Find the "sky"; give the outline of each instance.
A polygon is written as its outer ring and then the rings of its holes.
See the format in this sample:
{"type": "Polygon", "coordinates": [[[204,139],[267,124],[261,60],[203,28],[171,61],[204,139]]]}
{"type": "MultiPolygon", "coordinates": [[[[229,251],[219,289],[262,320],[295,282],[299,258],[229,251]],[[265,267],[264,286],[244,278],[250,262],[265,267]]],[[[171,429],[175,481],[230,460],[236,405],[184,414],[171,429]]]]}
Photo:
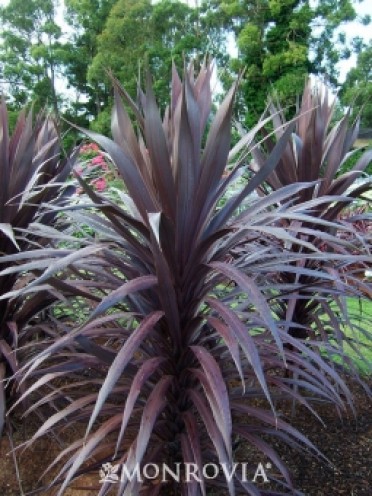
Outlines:
{"type": "MultiPolygon", "coordinates": [[[[367,41],[371,39],[371,26],[363,26],[359,23],[353,22],[342,27],[341,31],[345,32],[346,36],[349,40],[355,36],[359,36],[363,38],[367,41]]],[[[352,55],[348,60],[341,61],[337,66],[340,72],[340,76],[339,79],[342,84],[348,72],[356,63],[356,56],[352,55]]],[[[368,14],[372,16],[372,4],[371,0],[362,0],[364,1],[355,3],[355,8],[359,17],[368,14]]],[[[61,27],[66,31],[68,31],[68,27],[63,20],[63,0],[60,0],[60,7],[57,20],[61,27]]],[[[58,90],[63,92],[64,81],[60,81],[58,90]]],[[[10,0],[0,0],[0,5],[4,6],[8,4],[10,0]]],[[[198,0],[182,0],[191,5],[195,3],[198,0]]],[[[231,44],[231,51],[234,52],[233,44],[231,44]]]]}

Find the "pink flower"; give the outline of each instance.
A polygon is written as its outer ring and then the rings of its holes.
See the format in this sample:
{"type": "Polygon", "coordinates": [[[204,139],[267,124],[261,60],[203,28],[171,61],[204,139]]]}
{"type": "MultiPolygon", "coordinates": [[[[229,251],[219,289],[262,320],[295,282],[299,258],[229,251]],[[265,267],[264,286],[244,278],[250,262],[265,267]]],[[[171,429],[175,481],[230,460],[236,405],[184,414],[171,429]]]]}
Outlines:
{"type": "Polygon", "coordinates": [[[80,147],[79,153],[82,154],[86,153],[87,151],[87,145],[84,145],[80,147]]]}
{"type": "Polygon", "coordinates": [[[103,166],[103,164],[107,164],[106,163],[103,156],[101,155],[99,155],[95,157],[91,160],[91,165],[99,165],[103,166]]]}
{"type": "Polygon", "coordinates": [[[90,183],[95,187],[96,190],[100,192],[105,190],[107,186],[107,183],[105,179],[103,178],[98,178],[94,180],[90,183]]]}
{"type": "Polygon", "coordinates": [[[100,151],[98,145],[94,143],[88,143],[81,146],[80,150],[80,154],[89,153],[97,153],[100,151]]]}

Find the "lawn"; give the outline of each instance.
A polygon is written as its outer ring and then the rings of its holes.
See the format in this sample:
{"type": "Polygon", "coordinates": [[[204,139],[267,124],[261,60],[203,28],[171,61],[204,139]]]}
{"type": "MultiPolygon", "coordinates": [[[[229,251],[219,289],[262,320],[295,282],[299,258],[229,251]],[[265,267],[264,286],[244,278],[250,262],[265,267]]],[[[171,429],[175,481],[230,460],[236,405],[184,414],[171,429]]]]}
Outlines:
{"type": "Polygon", "coordinates": [[[345,345],[345,349],[363,375],[367,375],[371,374],[372,368],[372,348],[371,339],[362,331],[366,331],[372,334],[372,301],[367,299],[348,298],[347,304],[352,323],[354,326],[352,330],[350,327],[346,328],[346,333],[351,336],[352,334],[361,344],[361,350],[366,360],[362,360],[350,346],[345,345]]]}

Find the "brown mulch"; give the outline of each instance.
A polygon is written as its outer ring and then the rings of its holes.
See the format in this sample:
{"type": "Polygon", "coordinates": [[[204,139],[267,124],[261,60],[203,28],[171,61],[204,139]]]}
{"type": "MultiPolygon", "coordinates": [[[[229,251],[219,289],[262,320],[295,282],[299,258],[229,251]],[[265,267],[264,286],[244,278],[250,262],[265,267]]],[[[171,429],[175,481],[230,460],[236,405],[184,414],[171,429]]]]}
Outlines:
{"type": "Polygon", "coordinates": [[[360,386],[353,385],[352,389],[354,394],[357,416],[350,415],[340,419],[335,410],[328,405],[318,406],[316,410],[325,424],[325,427],[309,412],[300,407],[296,412],[296,418],[293,425],[309,438],[313,443],[328,459],[332,464],[332,466],[321,460],[301,454],[287,446],[281,446],[280,451],[282,458],[290,469],[296,489],[300,490],[307,496],[372,496],[372,415],[371,400],[360,386]]]}
{"type": "MultiPolygon", "coordinates": [[[[372,412],[370,400],[359,386],[352,385],[358,417],[349,416],[340,420],[335,410],[326,405],[318,406],[317,410],[327,426],[323,427],[317,419],[303,408],[298,408],[293,424],[315,444],[335,466],[329,466],[324,462],[297,452],[287,446],[280,445],[276,447],[289,468],[297,490],[301,490],[307,496],[372,496],[371,454],[372,450],[372,412]]],[[[60,450],[54,441],[45,437],[23,453],[18,452],[17,456],[23,491],[26,493],[38,487],[38,478],[60,450]]],[[[23,496],[18,484],[12,455],[9,454],[10,446],[8,438],[4,435],[0,442],[0,496],[23,496]]],[[[97,475],[79,479],[72,488],[65,492],[65,496],[95,496],[99,493],[98,472],[97,475]]],[[[28,423],[18,426],[13,434],[14,443],[19,446],[36,427],[28,423]]],[[[51,496],[53,492],[43,491],[37,494],[43,496],[51,496]]]]}

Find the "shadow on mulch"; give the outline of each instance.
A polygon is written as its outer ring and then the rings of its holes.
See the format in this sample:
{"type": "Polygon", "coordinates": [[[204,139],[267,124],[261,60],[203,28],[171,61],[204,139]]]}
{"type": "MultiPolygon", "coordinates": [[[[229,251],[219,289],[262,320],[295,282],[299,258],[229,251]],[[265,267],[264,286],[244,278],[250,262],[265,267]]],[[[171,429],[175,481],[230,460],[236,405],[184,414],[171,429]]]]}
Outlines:
{"type": "MultiPolygon", "coordinates": [[[[372,417],[370,400],[359,386],[353,385],[357,418],[349,417],[340,420],[334,409],[326,405],[319,406],[317,410],[327,426],[323,427],[318,420],[302,407],[298,408],[294,425],[309,438],[332,463],[334,467],[316,459],[299,453],[285,445],[279,443],[276,448],[292,474],[295,487],[307,496],[370,496],[372,492],[371,454],[372,436],[372,417]]],[[[40,487],[38,479],[48,465],[59,452],[61,448],[51,438],[43,438],[24,452],[19,451],[17,456],[23,491],[26,493],[40,487]]],[[[18,484],[12,455],[8,438],[4,436],[0,441],[0,496],[22,496],[21,490],[18,484]]],[[[63,496],[96,496],[99,491],[99,473],[78,479],[73,486],[65,492],[63,496]]],[[[27,422],[12,433],[15,446],[21,444],[36,427],[27,422]]],[[[53,491],[43,491],[36,493],[41,496],[52,496],[53,491]]]]}

